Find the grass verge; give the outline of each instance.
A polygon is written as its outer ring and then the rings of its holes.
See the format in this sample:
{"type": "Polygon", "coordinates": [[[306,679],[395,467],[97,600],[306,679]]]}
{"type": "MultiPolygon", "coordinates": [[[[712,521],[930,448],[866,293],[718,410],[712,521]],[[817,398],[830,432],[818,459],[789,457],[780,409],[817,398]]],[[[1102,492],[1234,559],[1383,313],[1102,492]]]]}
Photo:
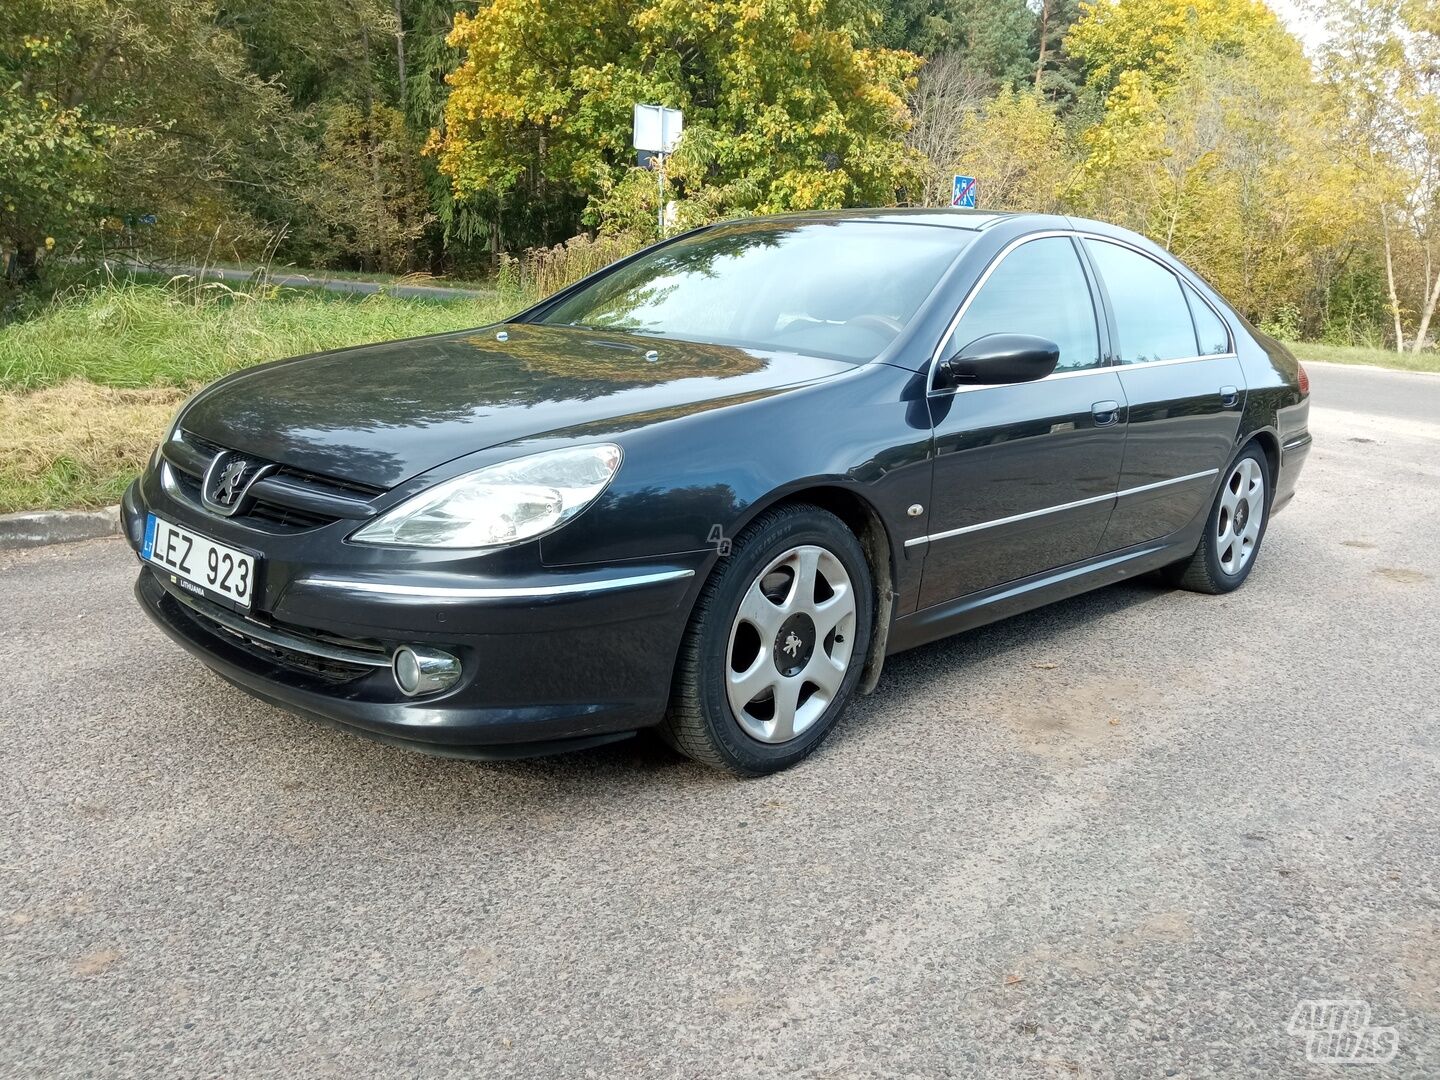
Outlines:
{"type": "Polygon", "coordinates": [[[1389,349],[1342,346],[1300,342],[1286,342],[1287,346],[1302,362],[1307,360],[1354,365],[1374,366],[1399,370],[1440,373],[1440,352],[1405,353],[1401,354],[1389,349]]]}
{"type": "Polygon", "coordinates": [[[69,292],[26,320],[0,326],[0,513],[53,508],[93,508],[115,502],[149,457],[175,408],[193,389],[231,371],[265,361],[346,346],[467,328],[501,320],[520,302],[463,300],[437,301],[268,289],[250,294],[211,284],[171,286],[128,281],[69,292]]]}
{"type": "Polygon", "coordinates": [[[264,361],[357,344],[416,336],[482,325],[502,318],[517,306],[500,300],[429,300],[271,289],[258,293],[238,292],[216,282],[177,288],[129,282],[112,287],[82,290],[64,297],[33,318],[0,328],[0,390],[32,390],[80,379],[116,389],[200,385],[236,369],[264,361]]]}
{"type": "Polygon", "coordinates": [[[121,390],[76,380],[31,392],[0,392],[0,513],[53,508],[95,508],[117,502],[128,481],[141,470],[160,439],[169,418],[187,394],[180,388],[121,390]]]}

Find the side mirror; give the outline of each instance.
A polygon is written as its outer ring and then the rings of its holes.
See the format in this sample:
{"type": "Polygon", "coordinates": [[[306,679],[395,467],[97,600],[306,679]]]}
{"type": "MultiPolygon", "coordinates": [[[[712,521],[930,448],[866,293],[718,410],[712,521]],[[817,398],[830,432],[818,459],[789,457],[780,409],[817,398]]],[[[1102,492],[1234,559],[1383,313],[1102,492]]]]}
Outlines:
{"type": "Polygon", "coordinates": [[[941,362],[939,366],[940,377],[945,386],[1011,384],[1043,379],[1054,371],[1059,361],[1059,346],[1044,338],[1018,334],[992,334],[980,338],[966,346],[961,352],[941,362]]]}

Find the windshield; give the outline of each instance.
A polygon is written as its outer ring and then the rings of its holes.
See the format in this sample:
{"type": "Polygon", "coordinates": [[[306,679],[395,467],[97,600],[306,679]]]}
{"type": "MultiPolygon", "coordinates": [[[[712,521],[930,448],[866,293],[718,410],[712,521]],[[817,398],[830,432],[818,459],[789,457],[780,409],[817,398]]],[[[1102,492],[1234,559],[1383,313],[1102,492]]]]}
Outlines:
{"type": "Polygon", "coordinates": [[[615,271],[558,304],[541,318],[542,322],[768,350],[795,352],[858,362],[874,359],[901,331],[972,236],[961,229],[864,221],[788,223],[770,221],[727,225],[672,243],[615,271]]]}

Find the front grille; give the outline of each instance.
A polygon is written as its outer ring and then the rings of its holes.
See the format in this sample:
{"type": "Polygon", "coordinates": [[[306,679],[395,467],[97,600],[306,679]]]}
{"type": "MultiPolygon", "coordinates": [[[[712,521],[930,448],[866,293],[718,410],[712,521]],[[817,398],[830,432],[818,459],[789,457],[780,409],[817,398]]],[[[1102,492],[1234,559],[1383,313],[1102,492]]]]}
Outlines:
{"type": "Polygon", "coordinates": [[[218,445],[188,431],[181,431],[180,435],[184,442],[206,457],[212,459],[224,449],[218,445]]]}
{"type": "Polygon", "coordinates": [[[388,651],[377,641],[345,638],[273,620],[262,622],[232,613],[202,598],[176,592],[161,581],[167,599],[208,631],[261,660],[336,685],[352,681],[389,665],[388,651]],[[326,653],[350,652],[369,662],[352,661],[336,655],[320,655],[326,653]]]}
{"type": "Polygon", "coordinates": [[[312,486],[327,493],[343,493],[353,495],[368,500],[384,493],[386,489],[340,478],[324,476],[286,465],[280,468],[275,475],[303,484],[312,486]]]}
{"type": "Polygon", "coordinates": [[[280,506],[258,499],[244,517],[256,518],[282,527],[300,530],[314,528],[333,523],[338,518],[312,513],[301,509],[280,506]]]}
{"type": "MultiPolygon", "coordinates": [[[[267,476],[285,482],[286,491],[265,493],[265,481],[256,484],[247,506],[234,517],[280,532],[294,532],[317,528],[345,518],[362,519],[368,515],[367,503],[386,490],[350,480],[325,476],[287,465],[280,465],[267,476]],[[340,512],[328,512],[311,506],[297,505],[308,494],[340,507],[340,512]]],[[[177,452],[165,454],[174,479],[182,493],[197,504],[202,504],[201,489],[206,468],[227,449],[187,430],[176,433],[181,446],[177,452]]]]}
{"type": "Polygon", "coordinates": [[[371,667],[356,665],[285,649],[247,637],[243,638],[222,627],[217,629],[237,639],[238,644],[248,652],[287,669],[303,673],[331,685],[338,685],[355,680],[376,669],[371,667]]]}

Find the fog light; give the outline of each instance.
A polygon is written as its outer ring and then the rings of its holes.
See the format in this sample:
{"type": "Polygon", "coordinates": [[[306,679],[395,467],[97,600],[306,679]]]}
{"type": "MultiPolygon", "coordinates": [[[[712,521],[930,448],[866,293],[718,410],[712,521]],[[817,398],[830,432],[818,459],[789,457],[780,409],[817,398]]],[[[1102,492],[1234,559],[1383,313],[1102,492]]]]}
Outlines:
{"type": "Polygon", "coordinates": [[[461,666],[458,659],[441,651],[420,647],[402,646],[394,652],[392,659],[392,672],[397,685],[401,692],[410,697],[435,693],[450,687],[460,678],[461,666]]]}

